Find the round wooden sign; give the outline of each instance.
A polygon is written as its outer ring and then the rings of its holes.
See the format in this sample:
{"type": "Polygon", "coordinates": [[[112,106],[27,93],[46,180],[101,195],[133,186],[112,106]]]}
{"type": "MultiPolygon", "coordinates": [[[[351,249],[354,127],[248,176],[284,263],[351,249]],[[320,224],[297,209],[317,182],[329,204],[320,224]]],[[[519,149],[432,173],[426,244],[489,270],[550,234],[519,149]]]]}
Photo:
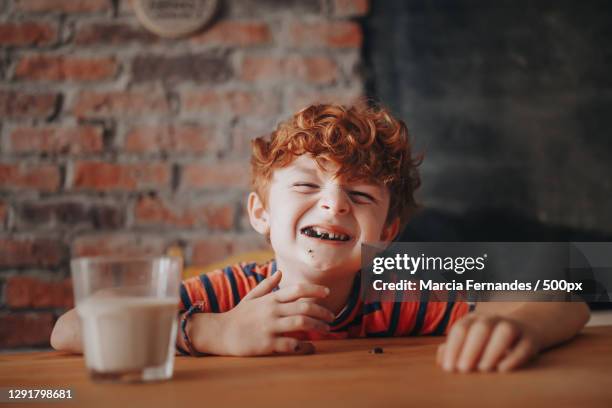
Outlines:
{"type": "Polygon", "coordinates": [[[160,36],[170,38],[176,38],[190,34],[200,29],[211,20],[215,12],[218,0],[133,0],[133,6],[136,14],[141,23],[148,29],[160,36]]]}

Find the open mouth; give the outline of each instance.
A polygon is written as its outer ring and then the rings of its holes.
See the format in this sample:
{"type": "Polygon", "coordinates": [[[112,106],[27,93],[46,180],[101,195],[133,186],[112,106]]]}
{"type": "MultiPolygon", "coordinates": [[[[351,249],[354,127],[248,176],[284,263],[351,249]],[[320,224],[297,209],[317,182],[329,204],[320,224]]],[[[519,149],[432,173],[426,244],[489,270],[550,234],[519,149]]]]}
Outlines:
{"type": "Polygon", "coordinates": [[[332,232],[320,227],[314,226],[309,226],[301,229],[301,234],[314,238],[330,241],[334,241],[343,242],[350,241],[351,237],[346,234],[341,233],[337,232],[332,232]]]}

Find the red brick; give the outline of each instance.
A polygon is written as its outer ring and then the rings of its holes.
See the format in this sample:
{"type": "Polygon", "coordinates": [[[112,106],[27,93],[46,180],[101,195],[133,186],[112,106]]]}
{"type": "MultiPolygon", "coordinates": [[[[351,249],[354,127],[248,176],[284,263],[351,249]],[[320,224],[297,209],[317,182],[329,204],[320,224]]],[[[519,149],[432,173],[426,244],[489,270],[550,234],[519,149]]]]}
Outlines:
{"type": "Polygon", "coordinates": [[[258,82],[265,81],[294,80],[296,79],[314,83],[319,83],[323,84],[335,81],[338,77],[338,66],[331,58],[322,56],[299,56],[281,57],[251,56],[244,59],[242,65],[242,79],[248,81],[254,81],[258,82]]]}
{"type": "Polygon", "coordinates": [[[363,16],[369,12],[369,0],[333,0],[333,15],[337,17],[348,17],[363,16]]]}
{"type": "Polygon", "coordinates": [[[59,95],[48,93],[31,93],[16,91],[4,90],[0,90],[0,117],[4,117],[17,119],[30,118],[37,118],[46,119],[54,114],[59,95]]]}
{"type": "Polygon", "coordinates": [[[278,112],[279,106],[279,97],[269,92],[265,93],[259,93],[235,90],[226,91],[208,90],[198,90],[196,91],[187,91],[183,93],[182,98],[184,110],[189,113],[206,114],[253,115],[270,115],[278,112]]]}
{"type": "Polygon", "coordinates": [[[233,228],[235,217],[235,211],[233,205],[205,205],[207,206],[202,206],[195,211],[206,220],[207,228],[219,230],[230,230],[233,228]]]}
{"type": "Polygon", "coordinates": [[[62,81],[95,81],[102,80],[114,77],[117,71],[117,64],[114,58],[80,58],[61,56],[39,55],[23,57],[19,60],[15,69],[15,76],[20,79],[35,80],[62,81]]]}
{"type": "Polygon", "coordinates": [[[13,313],[0,315],[0,348],[30,347],[35,346],[48,346],[55,319],[53,314],[49,312],[30,312],[26,313],[13,313]]]}
{"type": "Polygon", "coordinates": [[[158,42],[160,38],[139,25],[127,25],[123,23],[92,23],[81,25],[77,30],[74,42],[78,45],[82,45],[86,46],[93,45],[125,45],[131,43],[151,44],[158,42]]]}
{"type": "Polygon", "coordinates": [[[289,103],[287,107],[293,111],[299,110],[313,103],[333,103],[347,105],[352,105],[359,101],[363,96],[359,88],[351,88],[349,89],[340,89],[324,91],[298,91],[293,93],[288,99],[289,103]]]}
{"type": "Polygon", "coordinates": [[[287,63],[287,76],[292,79],[294,76],[310,82],[325,84],[336,81],[339,75],[338,65],[330,58],[322,56],[311,56],[309,57],[297,57],[289,59],[287,63]]]}
{"type": "Polygon", "coordinates": [[[113,116],[130,117],[148,114],[158,114],[167,113],[170,109],[168,103],[164,96],[158,93],[141,91],[124,91],[106,92],[84,91],[79,94],[77,101],[74,106],[74,114],[79,117],[89,116],[94,117],[106,117],[113,116]]]}
{"type": "Polygon", "coordinates": [[[266,44],[271,41],[271,35],[270,30],[267,24],[258,22],[234,21],[225,20],[217,23],[213,26],[205,29],[201,34],[192,37],[191,41],[195,43],[218,46],[231,46],[242,47],[266,44]]]}
{"type": "Polygon", "coordinates": [[[62,262],[67,254],[66,249],[60,241],[56,240],[39,238],[40,239],[31,239],[8,238],[4,239],[0,239],[0,267],[46,266],[44,267],[56,266],[62,262]]]}
{"type": "Polygon", "coordinates": [[[248,162],[244,161],[238,162],[228,162],[209,164],[195,164],[187,165],[183,168],[180,186],[181,189],[186,190],[208,188],[245,188],[249,186],[250,176],[248,162]]]}
{"type": "Polygon", "coordinates": [[[0,164],[0,190],[16,191],[17,190],[37,190],[49,192],[57,191],[60,186],[60,175],[59,170],[56,166],[43,164],[38,165],[16,164],[0,164]]]}
{"type": "Polygon", "coordinates": [[[141,197],[137,203],[135,209],[135,219],[138,224],[185,227],[189,228],[205,226],[211,229],[228,230],[232,228],[234,223],[234,209],[232,205],[226,205],[210,203],[206,204],[192,204],[186,205],[174,204],[157,198],[147,197],[141,197]]]}
{"type": "Polygon", "coordinates": [[[274,17],[286,18],[287,15],[311,16],[321,15],[324,8],[322,3],[327,3],[327,1],[309,0],[233,0],[224,2],[223,13],[232,16],[256,19],[268,19],[277,21],[274,17]]]}
{"type": "Polygon", "coordinates": [[[67,13],[96,12],[108,11],[111,10],[111,1],[107,0],[16,0],[15,5],[16,10],[24,12],[50,12],[57,11],[67,13]]]}
{"type": "Polygon", "coordinates": [[[151,81],[161,81],[165,83],[174,83],[184,81],[189,81],[201,84],[217,84],[227,81],[233,77],[233,72],[232,65],[227,54],[222,54],[208,52],[204,53],[192,53],[173,56],[148,54],[134,57],[131,62],[131,78],[136,83],[151,81]]]}
{"type": "Polygon", "coordinates": [[[159,153],[163,152],[200,154],[205,152],[212,151],[216,148],[216,144],[214,136],[214,132],[213,128],[194,125],[172,125],[168,126],[138,126],[131,129],[126,136],[124,146],[125,151],[133,153],[159,153]]]}
{"type": "Polygon", "coordinates": [[[332,22],[319,22],[315,23],[295,22],[290,26],[290,31],[289,38],[290,44],[296,47],[313,47],[336,48],[357,48],[361,47],[363,38],[361,27],[357,23],[349,21],[334,21],[332,22]]]}
{"type": "Polygon", "coordinates": [[[63,226],[73,227],[77,226],[93,228],[121,228],[124,224],[124,209],[120,204],[86,203],[82,200],[65,198],[40,199],[29,201],[21,201],[15,209],[17,227],[22,230],[45,227],[55,228],[63,226]]]}
{"type": "Polygon", "coordinates": [[[229,256],[233,252],[231,239],[223,237],[211,237],[197,242],[193,245],[193,249],[191,261],[191,265],[201,266],[220,261],[229,256]]]}
{"type": "Polygon", "coordinates": [[[254,138],[267,135],[276,128],[277,119],[275,118],[271,120],[259,120],[254,123],[239,123],[232,128],[232,144],[231,153],[244,156],[250,156],[252,150],[251,146],[251,142],[254,138]]]}
{"type": "Polygon", "coordinates": [[[10,151],[18,153],[69,153],[73,154],[86,153],[94,153],[103,151],[103,130],[101,127],[89,126],[79,126],[59,127],[22,127],[16,128],[11,132],[9,137],[10,143],[10,151]]]}
{"type": "Polygon", "coordinates": [[[169,186],[170,176],[170,169],[168,165],[164,163],[119,164],[103,162],[77,162],[75,166],[74,175],[73,187],[77,189],[89,189],[101,191],[124,190],[131,191],[136,189],[153,188],[165,188],[169,186]]]}
{"type": "Polygon", "coordinates": [[[0,229],[2,229],[6,224],[6,223],[8,216],[8,206],[6,202],[0,201],[0,229]]]}
{"type": "Polygon", "coordinates": [[[133,235],[123,234],[102,234],[78,237],[73,243],[71,252],[75,257],[92,256],[129,256],[152,255],[161,255],[165,253],[165,243],[159,235],[153,236],[133,235]]]}
{"type": "MultiPolygon", "coordinates": [[[[201,266],[220,261],[230,256],[237,255],[242,253],[263,250],[270,250],[270,246],[266,242],[262,235],[249,234],[236,237],[228,237],[224,236],[218,237],[213,236],[193,242],[191,265],[201,266]]],[[[244,259],[244,261],[249,261],[249,259],[244,259]]]]}
{"type": "Polygon", "coordinates": [[[57,37],[57,30],[56,26],[43,22],[26,21],[22,22],[4,22],[0,23],[0,46],[19,46],[42,45],[48,45],[56,41],[57,37]]]}
{"type": "Polygon", "coordinates": [[[0,200],[0,225],[3,225],[6,220],[6,219],[8,216],[8,206],[6,203],[6,202],[0,200]]]}
{"type": "Polygon", "coordinates": [[[286,79],[285,76],[291,73],[287,73],[287,58],[262,56],[253,56],[249,57],[245,57],[242,62],[241,75],[241,79],[248,81],[258,81],[267,80],[286,79]]]}
{"type": "Polygon", "coordinates": [[[7,279],[5,286],[5,301],[7,306],[11,308],[50,308],[54,307],[61,308],[69,308],[73,307],[73,296],[71,280],[67,279],[59,282],[47,281],[32,277],[22,276],[14,276],[7,279]]]}

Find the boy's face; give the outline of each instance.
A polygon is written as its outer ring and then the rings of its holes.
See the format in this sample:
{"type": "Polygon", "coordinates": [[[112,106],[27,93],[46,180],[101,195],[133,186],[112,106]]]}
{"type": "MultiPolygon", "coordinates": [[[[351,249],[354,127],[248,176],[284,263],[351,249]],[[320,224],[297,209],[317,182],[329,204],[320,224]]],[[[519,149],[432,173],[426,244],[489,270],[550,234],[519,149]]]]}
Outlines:
{"type": "Polygon", "coordinates": [[[390,199],[388,189],[383,185],[360,182],[349,182],[335,178],[336,165],[330,162],[323,171],[309,154],[297,157],[289,166],[275,170],[268,191],[267,209],[263,206],[256,194],[252,192],[249,198],[249,213],[252,224],[259,233],[270,233],[270,240],[278,260],[282,259],[284,264],[298,268],[316,279],[324,272],[326,277],[354,274],[361,266],[361,244],[392,240],[398,231],[399,219],[385,225],[390,199]]]}

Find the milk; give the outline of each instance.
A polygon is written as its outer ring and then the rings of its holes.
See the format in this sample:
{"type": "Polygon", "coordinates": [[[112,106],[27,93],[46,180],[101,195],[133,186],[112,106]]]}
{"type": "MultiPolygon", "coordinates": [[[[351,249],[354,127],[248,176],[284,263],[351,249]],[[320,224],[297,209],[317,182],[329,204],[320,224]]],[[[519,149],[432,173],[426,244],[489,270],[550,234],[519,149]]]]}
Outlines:
{"type": "Polygon", "coordinates": [[[77,312],[81,320],[83,343],[86,364],[89,369],[101,373],[115,373],[132,371],[152,367],[159,367],[172,361],[177,327],[177,300],[173,298],[127,297],[98,297],[93,296],[77,304],[77,312]]]}

